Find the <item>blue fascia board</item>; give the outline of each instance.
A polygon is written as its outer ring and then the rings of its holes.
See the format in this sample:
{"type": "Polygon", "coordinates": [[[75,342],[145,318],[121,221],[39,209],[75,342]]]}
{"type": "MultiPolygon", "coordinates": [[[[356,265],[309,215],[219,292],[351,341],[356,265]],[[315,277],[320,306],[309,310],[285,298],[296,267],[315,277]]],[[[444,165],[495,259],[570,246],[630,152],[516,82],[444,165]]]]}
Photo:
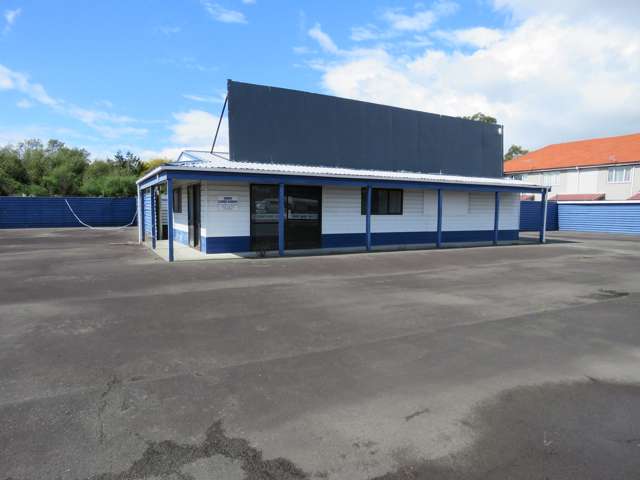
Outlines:
{"type": "Polygon", "coordinates": [[[167,178],[167,173],[166,171],[161,173],[154,177],[144,181],[139,184],[139,188],[142,190],[158,184],[166,182],[167,178]]]}
{"type": "Polygon", "coordinates": [[[540,193],[548,189],[544,187],[530,187],[483,185],[431,182],[420,182],[393,180],[341,178],[312,176],[241,173],[209,171],[165,170],[155,179],[141,184],[141,189],[165,181],[168,175],[177,180],[201,180],[275,184],[283,183],[293,185],[338,185],[363,187],[368,186],[380,188],[394,188],[435,189],[462,191],[475,191],[492,192],[499,191],[540,193]]]}

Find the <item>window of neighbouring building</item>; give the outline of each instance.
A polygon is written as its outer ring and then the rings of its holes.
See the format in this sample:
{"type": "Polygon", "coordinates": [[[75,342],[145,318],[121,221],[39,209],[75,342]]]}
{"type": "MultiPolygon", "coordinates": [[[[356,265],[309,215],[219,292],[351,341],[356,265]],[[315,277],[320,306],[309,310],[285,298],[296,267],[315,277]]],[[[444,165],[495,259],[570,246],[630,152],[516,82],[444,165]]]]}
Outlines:
{"type": "Polygon", "coordinates": [[[609,167],[608,172],[608,183],[629,183],[631,180],[631,166],[622,166],[618,167],[609,167]]]}
{"type": "MultiPolygon", "coordinates": [[[[400,189],[392,189],[372,188],[372,194],[371,215],[402,215],[403,209],[403,191],[400,189]]],[[[361,200],[361,214],[366,216],[366,203],[367,189],[362,187],[361,200]]]]}
{"type": "Polygon", "coordinates": [[[550,186],[559,185],[559,181],[560,175],[558,172],[543,172],[542,175],[542,184],[546,186],[550,186]]]}
{"type": "Polygon", "coordinates": [[[515,175],[511,175],[510,178],[516,180],[523,180],[523,175],[521,174],[513,174],[515,175]]]}

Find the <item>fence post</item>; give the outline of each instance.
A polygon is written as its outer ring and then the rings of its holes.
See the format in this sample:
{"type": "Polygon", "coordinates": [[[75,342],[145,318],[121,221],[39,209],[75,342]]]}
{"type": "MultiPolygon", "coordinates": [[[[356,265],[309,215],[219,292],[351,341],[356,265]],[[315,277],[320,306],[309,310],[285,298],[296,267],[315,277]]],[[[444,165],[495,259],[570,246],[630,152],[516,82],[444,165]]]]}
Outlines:
{"type": "Polygon", "coordinates": [[[173,216],[173,181],[167,172],[167,210],[168,232],[168,256],[169,262],[174,262],[174,239],[173,216]]]}
{"type": "Polygon", "coordinates": [[[371,218],[372,190],[371,186],[367,184],[366,191],[366,250],[370,252],[372,247],[371,234],[371,218]]]}
{"type": "Polygon", "coordinates": [[[499,218],[500,202],[499,191],[496,191],[495,194],[494,220],[493,245],[498,245],[499,233],[499,218]]]}
{"type": "Polygon", "coordinates": [[[547,212],[547,191],[545,188],[542,192],[541,203],[541,217],[539,237],[539,243],[546,243],[546,234],[547,212]]]}
{"type": "Polygon", "coordinates": [[[443,203],[442,198],[442,189],[437,189],[437,222],[436,245],[437,248],[441,248],[442,244],[442,207],[443,203]]]}

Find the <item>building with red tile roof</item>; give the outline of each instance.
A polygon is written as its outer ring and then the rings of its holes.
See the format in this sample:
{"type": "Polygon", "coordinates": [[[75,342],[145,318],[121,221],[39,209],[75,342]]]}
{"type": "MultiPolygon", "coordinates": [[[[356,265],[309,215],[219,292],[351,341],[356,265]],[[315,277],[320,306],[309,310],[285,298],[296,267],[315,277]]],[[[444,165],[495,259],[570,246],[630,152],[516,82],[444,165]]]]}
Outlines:
{"type": "Polygon", "coordinates": [[[625,200],[640,194],[640,133],[628,135],[591,139],[550,145],[508,161],[504,165],[504,174],[508,176],[550,186],[559,200],[563,198],[573,201],[600,199],[611,200],[625,200]]]}

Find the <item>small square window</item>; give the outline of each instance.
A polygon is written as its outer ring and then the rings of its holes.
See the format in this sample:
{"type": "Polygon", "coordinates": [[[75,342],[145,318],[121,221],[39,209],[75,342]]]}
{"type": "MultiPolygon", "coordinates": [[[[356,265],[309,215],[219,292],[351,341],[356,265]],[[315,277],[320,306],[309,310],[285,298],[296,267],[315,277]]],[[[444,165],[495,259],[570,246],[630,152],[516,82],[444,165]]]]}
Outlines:
{"type": "Polygon", "coordinates": [[[182,190],[181,188],[177,188],[173,190],[173,212],[176,213],[182,213],[182,190]]]}
{"type": "MultiPolygon", "coordinates": [[[[372,188],[371,215],[402,215],[403,207],[403,191],[400,189],[392,189],[372,188]]],[[[367,189],[362,187],[361,196],[361,214],[366,216],[366,207],[367,189]]]]}

